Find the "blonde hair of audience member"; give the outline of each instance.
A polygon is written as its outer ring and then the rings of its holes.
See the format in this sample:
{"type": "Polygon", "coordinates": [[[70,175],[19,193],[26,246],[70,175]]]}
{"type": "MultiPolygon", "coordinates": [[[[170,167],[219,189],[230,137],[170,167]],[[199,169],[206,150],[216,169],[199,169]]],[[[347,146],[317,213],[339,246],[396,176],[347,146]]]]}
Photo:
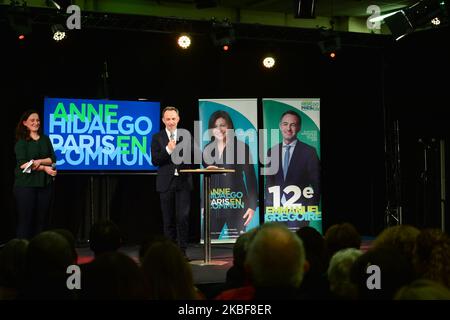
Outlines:
{"type": "Polygon", "coordinates": [[[431,280],[425,279],[419,279],[412,282],[408,285],[401,287],[394,296],[394,300],[450,300],[450,290],[439,283],[431,280]]]}
{"type": "Polygon", "coordinates": [[[330,288],[330,290],[336,297],[344,299],[356,299],[358,294],[357,287],[350,279],[351,268],[358,257],[362,255],[362,251],[358,249],[353,248],[349,248],[338,251],[334,254],[330,261],[329,266],[327,272],[330,288]]]}
{"type": "Polygon", "coordinates": [[[408,225],[398,225],[384,229],[376,238],[373,243],[373,248],[377,248],[380,247],[396,249],[401,253],[412,263],[413,259],[414,249],[417,237],[421,231],[415,227],[408,225]]]}
{"type": "Polygon", "coordinates": [[[255,287],[299,287],[303,279],[305,264],[305,251],[301,239],[289,230],[286,226],[276,223],[269,223],[262,226],[251,242],[247,254],[246,261],[246,265],[249,269],[252,281],[255,287]]]}
{"type": "Polygon", "coordinates": [[[142,266],[147,283],[150,299],[159,300],[193,300],[199,298],[193,283],[192,269],[179,248],[175,244],[170,241],[163,241],[155,243],[148,248],[143,260],[142,266]]]}

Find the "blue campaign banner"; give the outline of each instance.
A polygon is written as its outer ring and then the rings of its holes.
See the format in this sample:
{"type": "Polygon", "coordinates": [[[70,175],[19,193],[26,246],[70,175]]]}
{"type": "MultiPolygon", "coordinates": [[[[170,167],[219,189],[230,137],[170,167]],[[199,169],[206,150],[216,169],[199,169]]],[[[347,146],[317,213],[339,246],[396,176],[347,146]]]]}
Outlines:
{"type": "Polygon", "coordinates": [[[49,136],[56,154],[58,170],[83,171],[149,171],[157,169],[151,161],[151,136],[159,131],[160,115],[160,102],[81,99],[55,98],[44,98],[44,133],[49,136]]]}

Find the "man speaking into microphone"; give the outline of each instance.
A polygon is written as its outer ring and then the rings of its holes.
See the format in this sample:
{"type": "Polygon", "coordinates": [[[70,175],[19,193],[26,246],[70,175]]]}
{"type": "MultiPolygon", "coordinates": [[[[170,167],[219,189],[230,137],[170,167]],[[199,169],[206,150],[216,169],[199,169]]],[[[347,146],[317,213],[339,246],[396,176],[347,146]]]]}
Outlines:
{"type": "Polygon", "coordinates": [[[169,105],[162,112],[162,121],[165,125],[165,129],[153,135],[151,146],[152,163],[158,167],[156,182],[156,190],[160,195],[160,202],[163,221],[164,235],[178,244],[186,258],[189,259],[186,253],[188,244],[189,232],[190,194],[193,188],[192,176],[189,174],[181,174],[179,171],[182,165],[178,165],[173,162],[171,156],[180,140],[178,133],[177,126],[180,119],[178,109],[169,105]]]}

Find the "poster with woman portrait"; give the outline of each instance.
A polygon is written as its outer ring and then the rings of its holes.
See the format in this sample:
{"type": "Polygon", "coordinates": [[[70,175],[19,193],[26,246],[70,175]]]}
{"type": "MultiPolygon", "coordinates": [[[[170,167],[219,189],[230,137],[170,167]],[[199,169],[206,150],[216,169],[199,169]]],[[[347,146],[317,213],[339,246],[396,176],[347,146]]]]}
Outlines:
{"type": "Polygon", "coordinates": [[[264,178],[265,184],[264,191],[265,203],[264,222],[280,222],[285,224],[293,231],[305,226],[310,226],[322,233],[322,222],[320,176],[320,99],[263,99],[263,111],[264,127],[266,131],[264,147],[264,178]]]}
{"type": "MultiPolygon", "coordinates": [[[[200,135],[200,147],[203,153],[202,168],[215,168],[234,169],[235,173],[228,173],[212,174],[211,179],[209,199],[211,219],[211,243],[233,243],[243,233],[259,225],[258,184],[258,159],[257,148],[258,144],[257,125],[257,99],[199,99],[200,135]]],[[[203,218],[205,200],[201,199],[202,212],[201,217],[203,218]]],[[[201,182],[201,198],[203,194],[203,186],[201,182]]],[[[204,240],[203,227],[201,239],[204,240]]]]}

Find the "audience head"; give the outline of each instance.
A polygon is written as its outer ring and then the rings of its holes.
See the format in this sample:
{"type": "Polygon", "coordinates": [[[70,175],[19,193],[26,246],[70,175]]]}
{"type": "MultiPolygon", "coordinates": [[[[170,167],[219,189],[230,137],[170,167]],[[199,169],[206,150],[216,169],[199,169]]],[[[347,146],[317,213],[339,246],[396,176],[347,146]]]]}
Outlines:
{"type": "Polygon", "coordinates": [[[380,247],[396,249],[398,252],[402,254],[412,263],[413,259],[413,254],[416,241],[417,237],[420,232],[418,228],[408,225],[397,225],[384,229],[377,237],[373,243],[373,247],[376,248],[380,247]]]}
{"type": "Polygon", "coordinates": [[[120,252],[106,252],[94,258],[94,261],[87,265],[82,280],[83,295],[82,298],[89,299],[112,300],[146,299],[144,280],[143,274],[135,261],[126,255],[120,252]]]}
{"type": "Polygon", "coordinates": [[[78,254],[76,250],[76,241],[74,236],[72,232],[66,229],[63,229],[59,228],[61,229],[56,229],[50,230],[61,235],[68,241],[70,245],[72,250],[75,257],[75,262],[78,258],[78,254]]]}
{"type": "Polygon", "coordinates": [[[64,236],[52,231],[46,231],[37,235],[30,241],[27,252],[26,280],[24,293],[25,298],[38,299],[62,299],[73,298],[73,293],[68,290],[66,284],[67,276],[66,271],[68,266],[76,263],[76,257],[71,246],[64,236]]]}
{"type": "Polygon", "coordinates": [[[436,281],[450,289],[450,237],[445,233],[437,229],[426,229],[421,231],[417,238],[415,249],[414,263],[418,276],[424,278],[436,281]]]}
{"type": "Polygon", "coordinates": [[[249,269],[254,286],[263,288],[278,287],[285,287],[298,288],[302,282],[305,264],[305,251],[301,239],[289,230],[286,226],[276,223],[267,223],[260,227],[254,238],[251,242],[247,253],[246,264],[249,269]]]}
{"type": "Polygon", "coordinates": [[[0,250],[0,287],[14,288],[18,288],[20,282],[24,274],[25,265],[26,261],[26,255],[29,241],[25,239],[12,239],[2,248],[0,250]]]}
{"type": "Polygon", "coordinates": [[[327,273],[329,282],[330,290],[337,298],[346,299],[356,299],[358,294],[356,285],[350,280],[351,269],[356,259],[362,255],[362,251],[358,249],[352,248],[348,248],[339,251],[334,254],[330,261],[327,273]]]}
{"type": "Polygon", "coordinates": [[[414,275],[412,263],[403,255],[399,251],[394,248],[379,247],[371,249],[356,259],[351,269],[351,281],[358,287],[358,298],[366,300],[392,300],[394,295],[399,288],[409,283],[414,279],[414,275]]]}
{"type": "Polygon", "coordinates": [[[164,241],[169,241],[167,238],[162,235],[151,235],[147,237],[141,242],[141,243],[139,247],[139,253],[138,251],[139,256],[139,260],[142,265],[142,263],[144,258],[147,251],[153,244],[164,241]]]}
{"type": "Polygon", "coordinates": [[[90,249],[94,252],[96,256],[103,253],[108,252],[112,252],[116,251],[120,248],[122,241],[120,230],[114,222],[110,220],[102,220],[95,223],[92,227],[90,231],[90,249]]]}
{"type": "Polygon", "coordinates": [[[330,227],[326,232],[324,236],[328,258],[329,259],[338,251],[343,249],[350,248],[360,249],[361,243],[361,237],[359,233],[353,225],[349,223],[343,223],[339,224],[336,224],[330,227]]]}
{"type": "Polygon", "coordinates": [[[306,226],[301,228],[296,232],[302,241],[305,250],[306,258],[309,264],[309,272],[314,272],[320,274],[326,271],[325,268],[326,263],[325,242],[323,237],[314,227],[306,226]]]}
{"type": "Polygon", "coordinates": [[[189,264],[180,249],[171,241],[157,241],[148,248],[143,260],[142,267],[146,280],[150,299],[161,300],[191,300],[197,298],[193,282],[193,278],[191,268],[189,264]]]}
{"type": "Polygon", "coordinates": [[[450,290],[446,287],[437,282],[431,280],[425,279],[419,279],[414,281],[408,285],[401,287],[394,296],[394,300],[450,300],[450,290]]]}
{"type": "Polygon", "coordinates": [[[259,228],[255,228],[243,234],[242,234],[237,238],[236,242],[233,247],[233,265],[239,268],[244,268],[246,256],[247,254],[249,245],[252,240],[255,236],[259,228]]]}

